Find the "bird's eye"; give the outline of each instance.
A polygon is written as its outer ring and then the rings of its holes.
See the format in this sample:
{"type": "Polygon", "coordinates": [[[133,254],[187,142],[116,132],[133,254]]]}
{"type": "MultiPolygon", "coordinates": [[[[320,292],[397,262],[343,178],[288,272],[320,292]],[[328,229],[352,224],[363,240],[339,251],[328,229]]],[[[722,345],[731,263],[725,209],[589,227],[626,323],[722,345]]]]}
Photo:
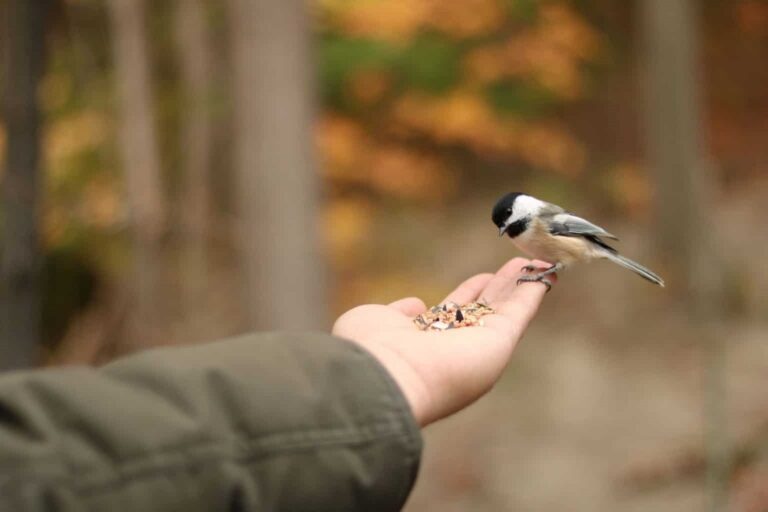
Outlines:
{"type": "Polygon", "coordinates": [[[507,207],[506,213],[508,214],[512,214],[513,210],[510,206],[508,209],[507,207]]]}

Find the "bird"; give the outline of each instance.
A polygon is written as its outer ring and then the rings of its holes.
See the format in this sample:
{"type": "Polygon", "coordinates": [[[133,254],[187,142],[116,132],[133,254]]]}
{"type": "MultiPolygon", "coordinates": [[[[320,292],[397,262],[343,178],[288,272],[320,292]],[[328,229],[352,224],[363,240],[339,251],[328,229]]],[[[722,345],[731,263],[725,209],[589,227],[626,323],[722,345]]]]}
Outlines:
{"type": "Polygon", "coordinates": [[[530,257],[548,262],[551,266],[544,268],[538,268],[532,265],[523,266],[524,275],[518,279],[518,284],[525,282],[541,282],[547,286],[547,291],[551,290],[552,282],[548,277],[576,263],[587,262],[598,259],[606,259],[634,272],[643,278],[661,287],[665,286],[664,280],[654,272],[634,261],[621,255],[615,248],[604,241],[606,239],[618,241],[617,237],[596,224],[575,215],[554,204],[546,202],[521,192],[513,192],[505,195],[495,204],[492,214],[492,220],[499,229],[499,236],[508,235],[519,249],[530,257]]]}

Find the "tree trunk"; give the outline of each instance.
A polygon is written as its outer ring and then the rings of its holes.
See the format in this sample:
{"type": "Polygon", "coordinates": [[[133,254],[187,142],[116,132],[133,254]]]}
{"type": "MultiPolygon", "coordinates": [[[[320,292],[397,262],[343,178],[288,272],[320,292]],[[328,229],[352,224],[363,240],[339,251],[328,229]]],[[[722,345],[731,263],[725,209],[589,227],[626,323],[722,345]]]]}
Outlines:
{"type": "Polygon", "coordinates": [[[133,280],[135,309],[130,322],[130,338],[135,342],[138,336],[148,338],[156,325],[160,303],[161,289],[160,241],[165,227],[166,216],[161,185],[160,164],[153,115],[153,106],[150,77],[150,68],[146,44],[145,23],[145,4],[143,0],[109,0],[108,4],[113,32],[113,54],[119,111],[119,141],[132,218],[132,228],[134,240],[134,261],[133,280]]]}
{"type": "Polygon", "coordinates": [[[234,102],[236,133],[236,183],[240,221],[239,237],[247,280],[247,309],[251,326],[259,328],[306,329],[325,327],[327,319],[325,288],[325,269],[319,251],[319,180],[314,167],[311,134],[314,108],[312,95],[314,70],[309,53],[309,29],[305,2],[298,0],[229,0],[234,56],[234,102]]]}
{"type": "Polygon", "coordinates": [[[41,271],[42,259],[38,228],[41,150],[40,145],[41,118],[37,97],[37,92],[44,66],[45,40],[45,23],[48,6],[48,1],[6,0],[4,7],[4,36],[6,48],[4,72],[5,120],[7,132],[6,157],[2,191],[3,222],[2,259],[0,266],[0,370],[32,366],[37,360],[41,331],[41,271]]]}
{"type": "Polygon", "coordinates": [[[665,255],[672,290],[681,290],[690,314],[692,334],[701,341],[706,369],[704,417],[707,425],[709,510],[719,512],[728,509],[729,454],[725,386],[725,368],[726,348],[720,320],[723,316],[723,276],[711,217],[715,184],[705,150],[701,130],[701,100],[698,47],[696,2],[689,0],[642,0],[646,74],[646,135],[649,153],[649,160],[656,186],[657,235],[660,252],[665,255]]]}
{"type": "Polygon", "coordinates": [[[196,317],[207,287],[207,231],[210,212],[210,199],[209,189],[212,127],[209,112],[210,77],[212,66],[212,58],[210,33],[206,24],[204,5],[201,0],[177,0],[176,31],[181,67],[181,82],[185,103],[180,140],[182,159],[183,184],[181,202],[181,225],[183,245],[182,254],[182,292],[186,317],[192,320],[196,317]]]}
{"type": "Polygon", "coordinates": [[[646,134],[650,167],[655,184],[655,209],[657,216],[656,230],[659,247],[666,260],[666,266],[675,288],[683,290],[694,312],[705,315],[719,312],[712,303],[721,285],[715,248],[712,238],[711,206],[715,185],[702,137],[700,76],[698,65],[697,15],[691,1],[642,0],[645,41],[646,87],[646,134]]]}

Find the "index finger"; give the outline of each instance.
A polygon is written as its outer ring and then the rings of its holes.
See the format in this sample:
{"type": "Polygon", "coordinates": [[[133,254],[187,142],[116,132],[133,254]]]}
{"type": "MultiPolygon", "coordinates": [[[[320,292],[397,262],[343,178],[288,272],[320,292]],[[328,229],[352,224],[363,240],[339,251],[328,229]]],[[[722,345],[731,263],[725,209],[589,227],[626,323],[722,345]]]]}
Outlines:
{"type": "MultiPolygon", "coordinates": [[[[489,299],[496,313],[485,318],[486,325],[501,332],[503,336],[516,339],[521,335],[535,315],[547,291],[546,286],[535,283],[527,283],[517,284],[517,280],[522,273],[520,262],[509,262],[489,285],[493,297],[489,299]]],[[[549,265],[534,260],[533,265],[544,267],[549,265]]],[[[556,282],[556,276],[552,274],[551,279],[553,283],[556,282]]]]}
{"type": "Polygon", "coordinates": [[[482,293],[482,297],[486,300],[492,303],[502,299],[502,294],[509,294],[512,290],[509,284],[515,283],[522,273],[522,267],[533,262],[523,258],[513,258],[500,268],[490,281],[488,282],[486,287],[482,293]]]}

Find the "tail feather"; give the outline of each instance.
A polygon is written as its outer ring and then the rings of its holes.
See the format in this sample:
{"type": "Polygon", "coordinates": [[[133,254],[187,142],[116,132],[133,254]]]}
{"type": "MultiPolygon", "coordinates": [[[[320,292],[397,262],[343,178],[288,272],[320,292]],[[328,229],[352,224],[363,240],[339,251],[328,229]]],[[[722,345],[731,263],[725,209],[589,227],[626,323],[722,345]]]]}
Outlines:
{"type": "Polygon", "coordinates": [[[647,268],[619,254],[605,251],[605,257],[615,263],[636,273],[647,280],[662,287],[665,286],[664,280],[659,276],[647,268]]]}

